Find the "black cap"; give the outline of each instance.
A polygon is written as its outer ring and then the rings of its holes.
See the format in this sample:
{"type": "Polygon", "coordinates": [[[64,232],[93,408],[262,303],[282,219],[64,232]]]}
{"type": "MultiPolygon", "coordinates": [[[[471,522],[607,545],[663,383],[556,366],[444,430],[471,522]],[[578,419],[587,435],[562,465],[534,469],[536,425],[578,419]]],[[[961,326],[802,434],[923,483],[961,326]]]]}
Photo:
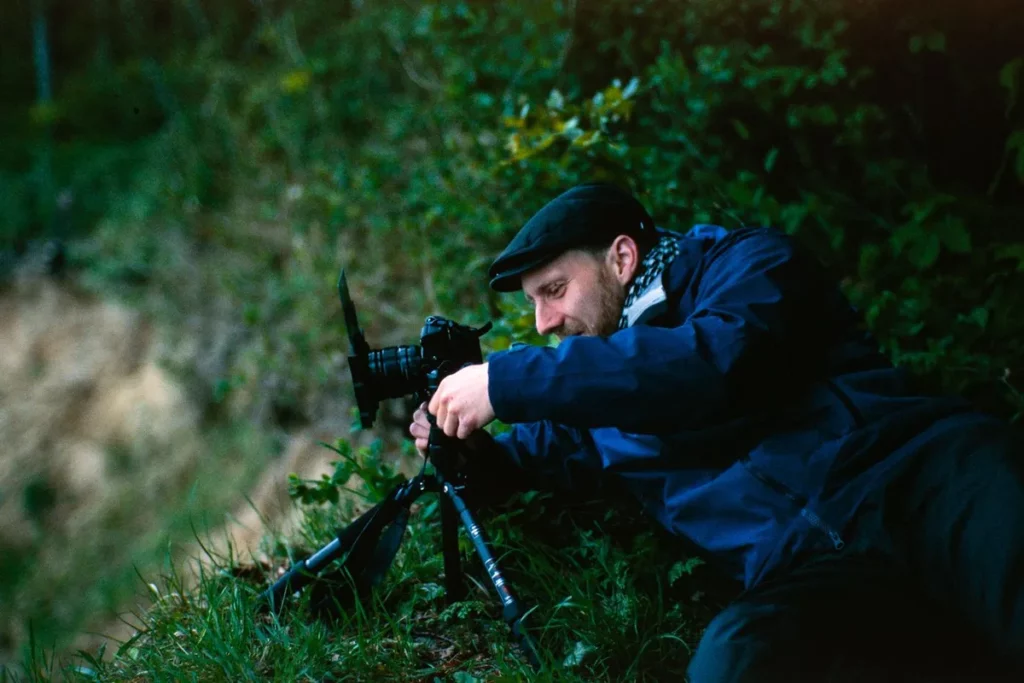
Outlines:
{"type": "Polygon", "coordinates": [[[555,198],[538,211],[523,227],[489,268],[490,286],[497,292],[512,292],[520,288],[521,274],[552,261],[569,249],[595,245],[621,234],[639,237],[655,231],[654,221],[642,205],[627,191],[609,183],[589,183],[574,187],[555,198]]]}

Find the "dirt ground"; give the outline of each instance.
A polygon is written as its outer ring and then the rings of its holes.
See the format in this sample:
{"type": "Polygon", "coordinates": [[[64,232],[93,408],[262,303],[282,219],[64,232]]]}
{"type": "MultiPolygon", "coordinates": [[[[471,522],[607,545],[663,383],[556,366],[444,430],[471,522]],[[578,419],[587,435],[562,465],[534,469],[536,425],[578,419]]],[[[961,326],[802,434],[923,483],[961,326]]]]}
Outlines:
{"type": "MultiPolygon", "coordinates": [[[[169,352],[152,323],[127,308],[77,291],[74,287],[42,277],[19,280],[0,291],[0,525],[0,554],[32,556],[34,572],[43,579],[76,571],[68,562],[68,544],[77,539],[151,529],[161,521],[145,504],[122,511],[129,490],[132,500],[144,500],[188,487],[207,446],[203,443],[201,410],[174,376],[163,368],[160,360],[169,352]],[[126,520],[120,529],[110,524],[120,515],[126,520]]],[[[290,471],[310,479],[328,471],[333,453],[318,444],[338,436],[309,429],[288,436],[283,456],[274,458],[251,490],[239,492],[237,508],[225,516],[224,526],[212,534],[214,554],[257,555],[268,525],[285,534],[297,521],[297,513],[288,498],[285,482],[290,471]]],[[[10,662],[28,636],[25,619],[38,595],[14,595],[0,616],[0,667],[10,662]]],[[[105,620],[83,629],[120,641],[131,635],[132,627],[120,620],[105,620]]],[[[94,650],[103,637],[83,634],[69,648],[94,650]]],[[[204,558],[204,552],[195,546],[182,548],[181,557],[185,566],[195,566],[189,558],[204,558]]],[[[124,609],[130,612],[146,601],[142,596],[124,609]]]]}

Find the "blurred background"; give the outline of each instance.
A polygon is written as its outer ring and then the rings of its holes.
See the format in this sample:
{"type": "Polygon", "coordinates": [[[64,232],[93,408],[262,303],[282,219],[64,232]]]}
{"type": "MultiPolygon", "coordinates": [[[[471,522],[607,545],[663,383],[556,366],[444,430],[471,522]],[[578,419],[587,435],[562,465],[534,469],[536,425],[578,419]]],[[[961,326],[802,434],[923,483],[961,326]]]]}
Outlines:
{"type": "MultiPolygon", "coordinates": [[[[318,478],[333,454],[318,444],[351,434],[354,408],[335,281],[344,266],[371,346],[416,343],[424,317],[435,313],[472,325],[494,320],[485,351],[535,339],[530,311],[520,296],[498,297],[486,287],[486,267],[531,213],[571,184],[612,179],[633,189],[662,227],[774,225],[801,238],[832,269],[888,354],[938,390],[959,392],[1013,421],[1024,408],[1024,10],[1018,0],[813,0],[577,0],[533,2],[193,0],[6,0],[0,33],[0,672],[35,646],[70,652],[131,633],[131,612],[146,605],[148,579],[201,552],[256,552],[269,528],[286,533],[296,514],[289,498],[288,474],[318,478]]],[[[356,435],[401,464],[414,461],[405,433],[412,407],[395,401],[372,432],[356,435]]]]}

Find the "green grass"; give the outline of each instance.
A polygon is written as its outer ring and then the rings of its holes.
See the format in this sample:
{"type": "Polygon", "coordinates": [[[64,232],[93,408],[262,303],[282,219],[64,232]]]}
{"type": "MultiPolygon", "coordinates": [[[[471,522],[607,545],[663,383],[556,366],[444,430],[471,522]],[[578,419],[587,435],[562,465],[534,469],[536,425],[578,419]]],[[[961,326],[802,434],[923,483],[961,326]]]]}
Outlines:
{"type": "MultiPolygon", "coordinates": [[[[181,545],[223,524],[224,515],[238,505],[238,491],[247,489],[261,472],[274,448],[267,436],[247,426],[235,424],[208,430],[201,454],[189,468],[191,483],[187,486],[167,486],[157,499],[142,489],[137,478],[117,483],[118,506],[105,509],[102,516],[89,526],[87,533],[57,538],[44,538],[36,555],[6,559],[0,565],[0,577],[32,638],[26,659],[52,658],[51,652],[63,653],[75,634],[104,622],[113,622],[126,603],[135,604],[134,597],[149,590],[146,586],[162,568],[180,561],[179,552],[181,545]],[[147,578],[140,585],[140,573],[147,578]]],[[[13,675],[0,666],[0,681],[13,675]]]]}
{"type": "Polygon", "coordinates": [[[530,611],[525,620],[544,660],[542,674],[534,674],[520,651],[512,643],[495,594],[463,531],[459,536],[468,591],[465,601],[449,605],[446,599],[436,496],[420,498],[392,570],[370,599],[331,619],[313,617],[310,587],[278,617],[258,611],[257,595],[275,579],[274,571],[308,555],[330,539],[334,529],[355,515],[353,499],[308,509],[298,547],[279,539],[273,550],[276,566],[237,565],[230,557],[201,572],[197,588],[190,591],[174,572],[152,582],[157,598],[152,608],[134,615],[145,627],[113,653],[82,653],[76,661],[58,663],[37,655],[29,680],[116,681],[471,681],[554,680],[573,681],[680,680],[702,628],[721,602],[709,596],[709,575],[633,509],[591,501],[560,506],[549,494],[522,494],[481,517],[505,574],[521,603],[530,611]]]}

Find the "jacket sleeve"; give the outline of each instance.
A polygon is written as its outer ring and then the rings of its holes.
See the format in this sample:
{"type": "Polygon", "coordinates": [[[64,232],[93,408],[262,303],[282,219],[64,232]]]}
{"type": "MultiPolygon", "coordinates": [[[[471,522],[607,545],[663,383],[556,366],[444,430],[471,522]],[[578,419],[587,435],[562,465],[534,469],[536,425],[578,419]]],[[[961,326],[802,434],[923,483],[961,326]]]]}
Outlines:
{"type": "Polygon", "coordinates": [[[824,286],[808,256],[799,252],[791,238],[776,229],[739,229],[724,236],[704,255],[692,279],[693,301],[690,314],[676,328],[635,325],[606,337],[570,337],[556,348],[526,347],[490,354],[489,361],[489,394],[496,416],[504,422],[515,423],[545,419],[578,428],[614,427],[629,432],[653,434],[701,427],[735,413],[739,401],[768,400],[796,381],[795,373],[814,364],[814,355],[823,353],[821,338],[829,312],[814,302],[824,286]]]}
{"type": "Polygon", "coordinates": [[[506,487],[525,490],[572,491],[580,494],[598,490],[601,464],[589,434],[566,426],[543,421],[510,425],[511,429],[494,437],[498,457],[488,460],[506,481],[506,487]]]}

